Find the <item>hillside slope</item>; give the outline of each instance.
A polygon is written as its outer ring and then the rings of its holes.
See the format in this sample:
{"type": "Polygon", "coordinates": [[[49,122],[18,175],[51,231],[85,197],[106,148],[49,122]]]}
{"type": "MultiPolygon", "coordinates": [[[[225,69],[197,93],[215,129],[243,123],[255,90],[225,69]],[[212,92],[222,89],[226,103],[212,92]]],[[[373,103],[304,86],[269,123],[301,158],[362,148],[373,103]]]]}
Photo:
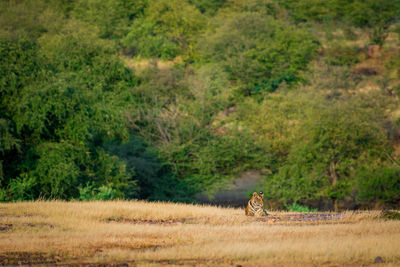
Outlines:
{"type": "MultiPolygon", "coordinates": [[[[39,0],[13,1],[0,1],[0,201],[47,199],[80,200],[135,199],[193,202],[197,194],[202,193],[210,196],[229,187],[235,179],[249,172],[260,172],[260,182],[254,189],[263,191],[271,206],[278,207],[298,203],[323,210],[398,207],[400,203],[400,62],[400,2],[387,0],[289,0],[39,0]]],[[[241,192],[240,199],[246,199],[254,188],[241,192]]]]}

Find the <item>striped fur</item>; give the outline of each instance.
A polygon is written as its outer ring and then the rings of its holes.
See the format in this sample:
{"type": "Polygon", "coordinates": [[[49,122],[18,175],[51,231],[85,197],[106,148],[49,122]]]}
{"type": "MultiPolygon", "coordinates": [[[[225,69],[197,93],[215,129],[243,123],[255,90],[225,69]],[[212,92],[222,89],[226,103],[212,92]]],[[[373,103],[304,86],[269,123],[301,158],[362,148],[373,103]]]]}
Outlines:
{"type": "Polygon", "coordinates": [[[267,214],[263,206],[263,192],[257,193],[258,192],[254,192],[251,199],[248,202],[248,204],[245,210],[245,214],[248,216],[267,216],[267,214]]]}

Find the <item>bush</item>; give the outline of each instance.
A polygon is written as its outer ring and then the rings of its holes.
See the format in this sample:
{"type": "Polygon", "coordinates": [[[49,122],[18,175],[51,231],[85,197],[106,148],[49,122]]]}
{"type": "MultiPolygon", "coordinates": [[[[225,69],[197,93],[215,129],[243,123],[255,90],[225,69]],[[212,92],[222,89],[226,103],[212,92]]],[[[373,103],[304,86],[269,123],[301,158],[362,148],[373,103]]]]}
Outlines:
{"type": "Polygon", "coordinates": [[[315,21],[320,22],[341,21],[362,28],[366,28],[369,30],[370,40],[373,44],[383,45],[384,42],[388,34],[388,29],[390,25],[400,18],[400,6],[399,1],[383,0],[333,0],[329,1],[323,0],[303,0],[299,1],[295,0],[278,0],[288,10],[295,22],[315,21]]]}
{"type": "Polygon", "coordinates": [[[318,0],[302,0],[298,1],[294,0],[279,0],[280,3],[289,10],[290,14],[295,22],[315,21],[322,22],[326,21],[330,21],[334,19],[338,16],[337,10],[333,4],[334,1],[318,0]]]}
{"type": "Polygon", "coordinates": [[[121,41],[125,47],[136,51],[137,55],[144,57],[158,57],[164,59],[171,59],[187,50],[188,46],[192,41],[192,37],[200,32],[205,25],[203,15],[194,7],[185,1],[177,0],[158,0],[152,1],[145,11],[143,17],[133,22],[125,38],[121,41]]]}
{"type": "Polygon", "coordinates": [[[327,64],[334,65],[342,66],[347,65],[351,65],[355,64],[359,62],[359,57],[360,49],[356,46],[343,46],[338,44],[334,44],[326,50],[324,60],[325,60],[327,64]]]}
{"type": "Polygon", "coordinates": [[[217,13],[218,9],[222,7],[227,1],[228,0],[188,0],[190,4],[194,5],[197,8],[202,12],[200,13],[205,13],[210,15],[214,15],[217,13]]]}
{"type": "Polygon", "coordinates": [[[19,177],[11,180],[8,186],[9,199],[5,198],[5,191],[2,192],[4,200],[13,200],[16,201],[30,200],[34,199],[35,195],[34,194],[34,189],[33,189],[37,182],[33,179],[25,176],[24,178],[19,177]]]}
{"type": "Polygon", "coordinates": [[[4,202],[9,200],[8,195],[8,193],[6,189],[4,189],[0,188],[0,202],[4,202]]]}
{"type": "Polygon", "coordinates": [[[305,206],[300,205],[295,202],[294,201],[291,205],[287,204],[285,206],[288,211],[295,212],[316,212],[319,210],[315,209],[311,209],[305,206]]]}
{"type": "Polygon", "coordinates": [[[80,192],[79,200],[85,201],[98,200],[103,200],[101,201],[107,200],[111,200],[116,199],[116,190],[111,188],[111,187],[105,185],[98,187],[100,188],[95,188],[94,185],[90,185],[89,183],[84,187],[79,187],[79,194],[80,192]]]}
{"type": "Polygon", "coordinates": [[[392,220],[400,220],[400,212],[396,211],[387,210],[383,210],[380,215],[380,219],[381,218],[392,220]]]}
{"type": "Polygon", "coordinates": [[[122,41],[125,47],[129,48],[134,50],[136,54],[146,58],[157,57],[163,59],[171,59],[177,56],[181,51],[181,49],[177,41],[169,37],[167,33],[159,33],[155,23],[145,21],[144,19],[137,19],[133,24],[130,31],[122,41]]]}
{"type": "Polygon", "coordinates": [[[390,205],[395,205],[400,202],[400,169],[398,166],[394,166],[390,164],[384,164],[377,162],[372,162],[367,165],[362,165],[355,170],[354,175],[356,180],[357,198],[361,203],[369,203],[378,202],[390,205]]]}
{"type": "Polygon", "coordinates": [[[33,163],[34,166],[28,174],[30,179],[35,180],[35,196],[41,196],[48,199],[66,199],[70,196],[74,196],[77,193],[75,187],[77,185],[80,172],[77,163],[79,155],[72,145],[65,143],[61,144],[57,143],[44,143],[38,147],[34,153],[38,160],[33,163]]]}
{"type": "Polygon", "coordinates": [[[74,3],[72,12],[73,16],[89,24],[98,26],[99,31],[98,35],[102,38],[119,38],[124,35],[131,21],[143,14],[144,10],[148,4],[148,0],[79,0],[74,3]]]}

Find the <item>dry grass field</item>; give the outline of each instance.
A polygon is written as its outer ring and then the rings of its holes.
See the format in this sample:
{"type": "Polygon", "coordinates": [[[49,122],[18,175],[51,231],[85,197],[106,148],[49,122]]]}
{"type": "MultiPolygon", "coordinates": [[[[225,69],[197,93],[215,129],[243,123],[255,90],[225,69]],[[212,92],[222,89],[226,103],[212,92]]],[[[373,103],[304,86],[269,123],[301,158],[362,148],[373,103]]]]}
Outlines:
{"type": "Polygon", "coordinates": [[[400,266],[400,220],[381,219],[379,211],[361,212],[346,212],[339,214],[300,214],[281,212],[272,212],[272,218],[245,217],[243,209],[223,208],[208,206],[162,203],[152,203],[137,201],[88,202],[25,202],[0,204],[0,265],[79,266],[160,266],[164,265],[183,266],[366,266],[374,265],[385,266],[400,266]]]}

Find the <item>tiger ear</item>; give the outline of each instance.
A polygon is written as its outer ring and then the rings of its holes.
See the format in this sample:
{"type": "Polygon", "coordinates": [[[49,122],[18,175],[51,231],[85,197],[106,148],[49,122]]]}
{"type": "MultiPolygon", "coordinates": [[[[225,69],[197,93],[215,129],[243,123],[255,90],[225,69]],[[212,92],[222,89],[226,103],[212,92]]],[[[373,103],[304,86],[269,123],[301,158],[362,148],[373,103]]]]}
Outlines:
{"type": "Polygon", "coordinates": [[[253,192],[252,196],[254,197],[257,196],[257,192],[253,192]]]}
{"type": "Polygon", "coordinates": [[[259,194],[262,198],[264,195],[265,194],[261,191],[260,190],[259,194]]]}

